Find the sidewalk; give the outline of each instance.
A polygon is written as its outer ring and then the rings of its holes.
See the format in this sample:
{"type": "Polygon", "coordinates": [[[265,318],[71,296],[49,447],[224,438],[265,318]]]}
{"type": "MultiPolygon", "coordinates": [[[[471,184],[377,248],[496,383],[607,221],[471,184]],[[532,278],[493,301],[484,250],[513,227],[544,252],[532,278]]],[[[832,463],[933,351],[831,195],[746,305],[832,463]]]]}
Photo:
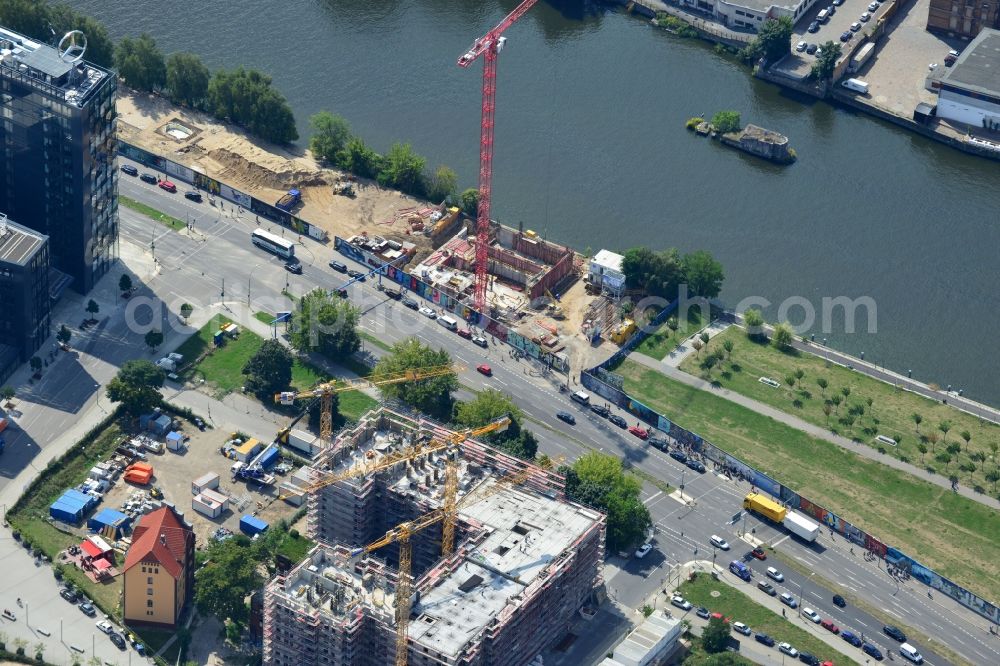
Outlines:
{"type": "MultiPolygon", "coordinates": [[[[670,378],[697,389],[713,393],[741,406],[785,424],[812,436],[826,441],[864,457],[901,471],[944,489],[951,490],[950,480],[940,475],[931,475],[926,470],[881,453],[876,450],[842,436],[834,434],[825,429],[763,403],[723,388],[718,388],[706,381],[683,372],[663,361],[658,361],[639,353],[632,353],[630,358],[650,369],[656,370],[670,378]]],[[[958,493],[967,498],[994,509],[1000,510],[1000,501],[989,496],[977,494],[970,488],[959,486],[958,493]]]]}
{"type": "Polygon", "coordinates": [[[725,331],[732,324],[722,319],[715,319],[707,326],[701,329],[682,341],[662,359],[662,363],[670,367],[678,368],[691,353],[695,351],[692,345],[693,341],[704,332],[708,334],[710,339],[725,331]]]}

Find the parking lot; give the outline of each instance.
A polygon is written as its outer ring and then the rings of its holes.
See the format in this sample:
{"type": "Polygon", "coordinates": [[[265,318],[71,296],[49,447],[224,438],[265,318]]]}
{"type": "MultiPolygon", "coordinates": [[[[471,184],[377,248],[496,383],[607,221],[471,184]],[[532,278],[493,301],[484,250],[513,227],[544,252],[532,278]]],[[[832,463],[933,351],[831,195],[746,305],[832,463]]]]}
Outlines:
{"type": "MultiPolygon", "coordinates": [[[[162,490],[164,500],[174,503],[193,525],[198,547],[203,547],[217,528],[224,527],[238,534],[240,517],[255,510],[277,494],[275,488],[262,487],[258,484],[232,480],[231,467],[234,462],[220,454],[220,448],[231,433],[218,429],[211,429],[201,432],[192,427],[185,427],[185,434],[191,437],[183,454],[166,450],[158,454],[147,452],[147,462],[154,467],[153,482],[147,486],[140,486],[124,482],[121,477],[105,496],[103,505],[120,511],[127,501],[138,499],[141,493],[156,487],[162,490]],[[230,508],[214,519],[192,509],[191,482],[209,472],[218,473],[220,484],[215,490],[230,497],[230,508]]],[[[291,518],[298,508],[281,501],[275,501],[257,516],[271,525],[284,518],[291,518]]],[[[264,443],[268,443],[275,437],[273,432],[250,433],[264,443]]],[[[286,477],[276,476],[276,484],[286,477]]]]}
{"type": "Polygon", "coordinates": [[[808,76],[816,58],[816,54],[797,50],[800,41],[810,46],[809,51],[829,40],[842,45],[842,51],[846,52],[858,42],[861,37],[874,28],[876,19],[884,10],[884,5],[880,5],[875,11],[869,11],[869,6],[872,0],[842,0],[842,5],[819,4],[802,16],[796,24],[792,36],[793,53],[776,66],[779,71],[790,78],[801,80],[808,76]],[[834,12],[825,23],[818,23],[817,18],[820,11],[832,8],[834,12]],[[817,22],[818,31],[809,33],[809,27],[813,22],[817,22]],[[841,40],[841,34],[850,33],[850,39],[845,42],[841,40]],[[861,21],[861,16],[866,13],[870,16],[867,21],[861,21]],[[852,31],[851,26],[857,22],[859,30],[852,31]]]}

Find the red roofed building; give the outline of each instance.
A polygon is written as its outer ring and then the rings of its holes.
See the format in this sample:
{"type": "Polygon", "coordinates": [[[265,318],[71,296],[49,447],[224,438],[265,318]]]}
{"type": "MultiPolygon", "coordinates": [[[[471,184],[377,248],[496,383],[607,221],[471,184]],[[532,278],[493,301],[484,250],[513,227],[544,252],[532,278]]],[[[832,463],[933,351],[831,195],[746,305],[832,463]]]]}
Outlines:
{"type": "Polygon", "coordinates": [[[192,598],[194,575],[194,553],[195,537],[192,529],[172,507],[165,506],[142,517],[133,532],[131,549],[127,552],[123,568],[124,592],[124,620],[128,623],[173,627],[179,621],[186,602],[192,598]]]}

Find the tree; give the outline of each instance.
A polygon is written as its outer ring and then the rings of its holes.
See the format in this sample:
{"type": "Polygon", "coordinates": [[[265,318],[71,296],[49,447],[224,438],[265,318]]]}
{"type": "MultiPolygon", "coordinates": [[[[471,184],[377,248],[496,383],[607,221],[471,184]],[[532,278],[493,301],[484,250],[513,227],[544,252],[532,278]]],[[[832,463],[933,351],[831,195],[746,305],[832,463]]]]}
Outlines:
{"type": "Polygon", "coordinates": [[[791,348],[794,339],[794,335],[790,325],[785,321],[774,326],[771,338],[771,345],[775,348],[781,351],[786,351],[791,348]]]}
{"type": "Polygon", "coordinates": [[[154,329],[146,332],[144,339],[146,344],[151,350],[156,348],[163,343],[164,337],[162,331],[154,329]]]}
{"type": "Polygon", "coordinates": [[[743,318],[747,336],[752,339],[759,338],[763,333],[764,319],[762,313],[757,309],[746,309],[743,314],[743,318]]]}
{"type": "Polygon", "coordinates": [[[531,432],[523,429],[523,414],[513,401],[511,397],[495,389],[488,389],[478,394],[472,401],[457,403],[455,410],[455,423],[468,428],[475,428],[484,426],[504,416],[509,416],[511,420],[505,431],[493,433],[486,437],[487,442],[511,454],[526,460],[534,460],[537,453],[537,441],[531,432]]]}
{"type": "Polygon", "coordinates": [[[829,402],[825,402],[822,407],[822,410],[826,418],[827,424],[829,421],[829,417],[833,410],[829,402]]]}
{"type": "Polygon", "coordinates": [[[921,423],[923,419],[922,415],[918,413],[914,413],[910,416],[914,422],[916,426],[916,431],[919,435],[919,428],[921,423]]]}
{"type": "Polygon", "coordinates": [[[217,70],[209,83],[206,107],[219,119],[228,120],[241,125],[260,138],[277,143],[288,143],[298,138],[292,111],[284,97],[272,87],[271,78],[255,70],[246,70],[241,67],[233,71],[217,70]]]}
{"type": "Polygon", "coordinates": [[[946,451],[953,456],[957,456],[961,451],[961,447],[957,442],[953,442],[946,445],[946,451]]]}
{"type": "MultiPolygon", "coordinates": [[[[399,400],[438,419],[445,420],[451,417],[453,409],[453,399],[452,394],[458,387],[458,378],[453,372],[445,375],[409,382],[405,382],[381,387],[382,394],[386,397],[399,400]]],[[[380,359],[373,374],[378,375],[395,375],[409,370],[450,365],[452,360],[445,350],[434,350],[424,345],[417,338],[410,338],[394,344],[388,354],[380,359]]]]}
{"type": "Polygon", "coordinates": [[[441,202],[453,196],[457,190],[457,175],[454,170],[444,165],[440,165],[431,178],[427,186],[427,197],[433,202],[441,202]]]}
{"type": "Polygon", "coordinates": [[[43,361],[37,356],[33,356],[29,362],[30,366],[35,373],[38,373],[42,369],[43,365],[43,361]]]}
{"type": "Polygon", "coordinates": [[[338,154],[346,147],[351,138],[351,130],[348,121],[341,116],[326,111],[322,111],[310,117],[310,125],[314,131],[310,141],[310,149],[316,158],[331,163],[336,163],[338,154]]]}
{"type": "Polygon", "coordinates": [[[846,386],[841,388],[841,392],[845,399],[849,397],[850,396],[852,391],[850,387],[846,386]]]}
{"type": "Polygon", "coordinates": [[[842,52],[841,45],[832,41],[828,41],[821,45],[822,52],[818,54],[811,70],[811,75],[815,78],[821,81],[826,81],[832,78],[836,67],[836,64],[842,52]]]}
{"type": "Polygon", "coordinates": [[[764,58],[770,63],[775,63],[791,51],[791,39],[793,32],[793,24],[790,17],[783,16],[776,20],[770,19],[763,22],[758,31],[757,37],[751,43],[748,48],[748,54],[755,58],[764,58]]]}
{"type": "Polygon", "coordinates": [[[710,335],[706,332],[702,332],[699,336],[699,338],[703,344],[706,349],[710,340],[710,335]]]}
{"type": "Polygon", "coordinates": [[[300,298],[297,310],[293,312],[291,327],[291,345],[301,352],[317,351],[330,360],[337,361],[359,350],[361,342],[357,330],[359,310],[347,300],[336,297],[320,287],[300,298]]]}
{"type": "Polygon", "coordinates": [[[3,0],[0,4],[0,24],[15,31],[46,43],[51,37],[48,29],[50,17],[50,9],[46,3],[35,0],[3,0]]]}
{"type": "Polygon", "coordinates": [[[268,339],[263,342],[258,350],[244,365],[242,372],[247,378],[245,384],[246,388],[262,400],[279,392],[286,389],[291,383],[293,358],[290,352],[282,343],[275,339],[268,339]]]}
{"type": "Polygon", "coordinates": [[[711,654],[720,653],[725,651],[729,641],[730,635],[730,628],[728,623],[722,618],[716,617],[712,617],[702,633],[702,646],[705,651],[711,654]]]}
{"type": "Polygon", "coordinates": [[[166,87],[170,99],[176,103],[185,104],[192,107],[198,107],[205,103],[208,95],[208,90],[211,74],[198,55],[187,52],[181,52],[170,55],[166,62],[166,87]]]}
{"type": "Polygon", "coordinates": [[[825,391],[828,386],[828,382],[824,377],[819,377],[816,381],[817,385],[821,388],[821,393],[825,398],[825,391]]]}
{"type": "Polygon", "coordinates": [[[279,144],[287,144],[299,139],[293,112],[285,97],[273,88],[267,88],[259,93],[252,107],[252,114],[246,123],[246,127],[250,132],[267,141],[279,144]]]}
{"type": "Polygon", "coordinates": [[[716,113],[712,118],[710,122],[716,132],[724,133],[739,132],[742,128],[740,113],[734,110],[724,110],[716,113]]]}
{"type": "Polygon", "coordinates": [[[100,309],[99,304],[95,300],[91,299],[87,303],[86,312],[89,313],[93,318],[99,313],[100,309]]]}
{"type": "Polygon", "coordinates": [[[479,197],[479,190],[475,188],[468,188],[461,193],[460,198],[462,211],[467,215],[471,217],[476,217],[477,213],[479,197]]]}
{"type": "Polygon", "coordinates": [[[647,530],[652,524],[648,510],[639,497],[641,484],[637,478],[624,472],[619,458],[596,452],[591,452],[577,459],[571,467],[563,467],[559,470],[566,478],[566,492],[569,498],[607,512],[607,525],[606,534],[607,548],[613,552],[632,547],[645,539],[647,530]]]}
{"type": "Polygon", "coordinates": [[[124,78],[128,85],[140,91],[151,92],[165,86],[167,81],[166,65],[163,54],[159,49],[153,37],[146,33],[142,33],[138,38],[134,39],[127,37],[122,38],[115,49],[114,58],[114,63],[119,75],[124,78]]]}
{"type": "Polygon", "coordinates": [[[945,420],[938,423],[938,429],[942,432],[944,436],[943,441],[947,444],[947,435],[952,427],[951,421],[945,420]]]}
{"type": "Polygon", "coordinates": [[[684,270],[679,252],[674,247],[656,253],[647,247],[638,247],[627,250],[622,260],[622,272],[625,276],[626,284],[630,289],[639,289],[652,296],[658,296],[670,301],[675,300],[678,296],[678,288],[685,280],[684,270]]]}
{"type": "Polygon", "coordinates": [[[928,451],[928,447],[922,442],[918,443],[917,448],[921,456],[921,463],[923,463],[924,456],[928,451]]]}
{"type": "Polygon", "coordinates": [[[122,274],[119,280],[118,288],[120,292],[124,293],[132,291],[133,285],[132,280],[128,274],[122,274]]]}
{"type": "Polygon", "coordinates": [[[996,492],[997,487],[997,483],[1000,482],[1000,470],[995,469],[986,473],[985,480],[993,485],[993,491],[996,492]]]}
{"type": "Polygon", "coordinates": [[[969,476],[970,480],[972,475],[976,470],[976,465],[970,462],[964,462],[959,465],[960,471],[964,472],[969,476]]]}
{"type": "Polygon", "coordinates": [[[725,351],[727,358],[731,358],[731,355],[734,348],[734,342],[728,338],[723,341],[722,346],[725,351]]]}
{"type": "Polygon", "coordinates": [[[125,363],[114,378],[108,383],[106,391],[108,398],[114,402],[121,402],[126,411],[131,415],[136,416],[149,411],[160,404],[161,400],[159,389],[163,385],[166,376],[163,370],[147,360],[132,360],[125,363]]]}
{"type": "Polygon", "coordinates": [[[935,450],[936,445],[940,439],[936,432],[931,431],[926,435],[926,439],[930,442],[932,451],[935,450]]]}
{"type": "Polygon", "coordinates": [[[700,339],[696,339],[691,343],[693,348],[696,350],[696,355],[699,354],[704,345],[700,339]]]}
{"type": "Polygon", "coordinates": [[[965,441],[965,449],[968,453],[968,446],[971,440],[971,434],[968,430],[964,430],[959,433],[961,438],[965,441]]]}
{"type": "Polygon", "coordinates": [[[186,324],[193,311],[193,306],[189,303],[183,303],[180,307],[180,313],[186,324]]]}
{"type": "Polygon", "coordinates": [[[344,148],[337,156],[337,163],[339,167],[362,178],[375,178],[382,167],[383,157],[371,148],[359,137],[352,137],[344,148]]]}
{"type": "Polygon", "coordinates": [[[71,338],[72,334],[70,329],[63,324],[59,329],[56,336],[57,340],[62,344],[68,344],[71,338]]]}
{"type": "Polygon", "coordinates": [[[8,385],[4,385],[0,390],[0,400],[7,402],[11,401],[15,397],[16,393],[15,389],[8,385]]]}
{"type": "Polygon", "coordinates": [[[971,461],[979,464],[979,468],[982,469],[986,459],[986,454],[980,451],[976,451],[968,454],[971,461]]]}
{"type": "Polygon", "coordinates": [[[426,165],[426,159],[416,154],[409,143],[404,144],[394,143],[389,152],[384,158],[381,169],[377,175],[378,182],[381,186],[394,188],[411,195],[419,197],[423,196],[426,190],[424,172],[426,165]]]}
{"type": "Polygon", "coordinates": [[[213,542],[208,548],[208,563],[195,573],[195,604],[201,612],[214,615],[221,620],[231,620],[237,622],[244,622],[250,617],[245,598],[262,585],[264,581],[258,570],[259,561],[253,556],[254,548],[249,540],[241,535],[221,542],[213,542]]]}
{"type": "Polygon", "coordinates": [[[945,452],[941,452],[936,455],[935,458],[939,463],[944,464],[947,472],[948,465],[953,461],[951,455],[945,452]]]}

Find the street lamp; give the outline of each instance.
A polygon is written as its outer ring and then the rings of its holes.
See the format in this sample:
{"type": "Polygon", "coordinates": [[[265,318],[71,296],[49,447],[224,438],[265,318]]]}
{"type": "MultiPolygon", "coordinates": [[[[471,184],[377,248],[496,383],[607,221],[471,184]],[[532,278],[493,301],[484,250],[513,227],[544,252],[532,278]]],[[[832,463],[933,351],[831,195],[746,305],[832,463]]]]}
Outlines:
{"type": "MultiPolygon", "coordinates": [[[[800,593],[799,595],[798,614],[800,618],[801,616],[803,601],[803,580],[800,580],[799,587],[799,591],[800,593]]],[[[809,578],[815,575],[815,572],[811,572],[809,578]]]]}
{"type": "Polygon", "coordinates": [[[247,305],[249,309],[251,302],[251,283],[253,272],[262,265],[262,263],[258,263],[250,272],[248,280],[247,305]]]}

